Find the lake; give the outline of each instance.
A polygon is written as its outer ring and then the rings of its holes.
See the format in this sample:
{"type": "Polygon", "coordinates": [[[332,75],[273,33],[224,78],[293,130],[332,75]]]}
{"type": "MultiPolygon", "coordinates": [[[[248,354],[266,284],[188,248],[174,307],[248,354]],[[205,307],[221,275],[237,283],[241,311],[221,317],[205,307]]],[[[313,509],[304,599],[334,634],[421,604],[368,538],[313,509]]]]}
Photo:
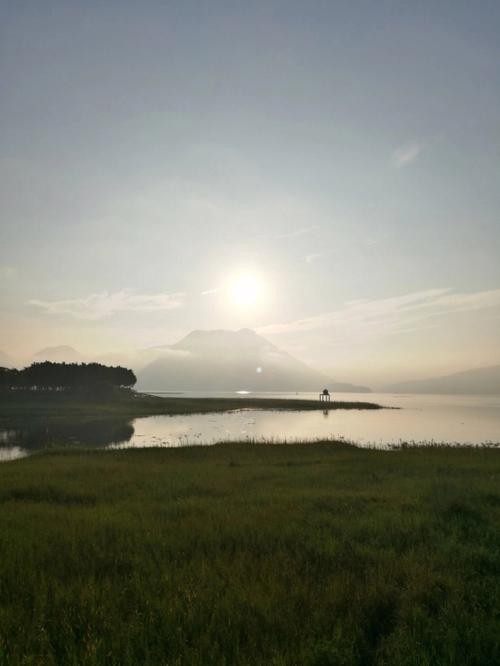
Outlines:
{"type": "MultiPolygon", "coordinates": [[[[372,394],[352,394],[335,394],[334,398],[340,401],[369,401],[400,409],[313,411],[304,412],[255,410],[243,409],[225,413],[177,416],[157,416],[137,418],[131,421],[121,421],[117,419],[69,420],[38,418],[10,424],[0,429],[0,462],[23,457],[36,450],[58,446],[88,446],[106,448],[118,448],[158,446],[173,447],[200,444],[208,445],[229,440],[292,442],[319,439],[344,439],[360,445],[386,448],[403,443],[418,444],[434,442],[453,444],[500,445],[500,396],[467,396],[372,394]]],[[[241,393],[255,397],[302,399],[317,399],[317,393],[241,393]]],[[[190,397],[234,397],[234,393],[190,393],[168,394],[190,397]]]]}

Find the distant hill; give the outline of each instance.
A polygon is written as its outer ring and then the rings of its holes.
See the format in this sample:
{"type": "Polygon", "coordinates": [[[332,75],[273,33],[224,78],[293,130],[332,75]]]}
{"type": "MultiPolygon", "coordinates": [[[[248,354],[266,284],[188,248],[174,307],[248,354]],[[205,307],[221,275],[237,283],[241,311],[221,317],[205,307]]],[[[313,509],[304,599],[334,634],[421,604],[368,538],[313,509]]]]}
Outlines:
{"type": "Polygon", "coordinates": [[[157,359],[162,356],[164,350],[170,348],[160,347],[146,349],[103,352],[90,359],[97,362],[112,366],[121,365],[129,368],[133,368],[136,373],[157,359]]]}
{"type": "Polygon", "coordinates": [[[404,393],[455,394],[488,394],[493,395],[500,394],[500,365],[481,368],[464,371],[444,376],[422,380],[409,381],[395,384],[386,387],[385,390],[389,392],[404,393]]]}
{"type": "Polygon", "coordinates": [[[45,361],[60,362],[80,362],[84,360],[84,356],[72,347],[65,345],[57,346],[44,348],[33,355],[32,362],[41,362],[45,361]]]}
{"type": "Polygon", "coordinates": [[[138,387],[144,390],[157,391],[166,390],[236,390],[269,391],[318,391],[326,386],[333,391],[370,392],[367,388],[332,381],[329,377],[309,367],[249,329],[242,329],[238,331],[219,330],[193,331],[177,343],[169,347],[162,348],[160,356],[138,373],[138,387]]]}

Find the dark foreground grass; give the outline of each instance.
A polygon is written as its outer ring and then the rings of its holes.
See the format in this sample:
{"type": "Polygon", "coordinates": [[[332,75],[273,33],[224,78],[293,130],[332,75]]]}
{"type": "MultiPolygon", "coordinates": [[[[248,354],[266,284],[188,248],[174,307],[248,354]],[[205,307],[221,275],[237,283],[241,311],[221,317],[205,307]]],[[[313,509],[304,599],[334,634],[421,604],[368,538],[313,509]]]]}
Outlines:
{"type": "Polygon", "coordinates": [[[0,664],[74,665],[287,664],[324,666],[342,664],[438,665],[442,664],[500,664],[500,452],[495,450],[421,449],[386,452],[355,449],[343,444],[267,445],[234,444],[169,450],[44,454],[0,466],[0,664]]]}

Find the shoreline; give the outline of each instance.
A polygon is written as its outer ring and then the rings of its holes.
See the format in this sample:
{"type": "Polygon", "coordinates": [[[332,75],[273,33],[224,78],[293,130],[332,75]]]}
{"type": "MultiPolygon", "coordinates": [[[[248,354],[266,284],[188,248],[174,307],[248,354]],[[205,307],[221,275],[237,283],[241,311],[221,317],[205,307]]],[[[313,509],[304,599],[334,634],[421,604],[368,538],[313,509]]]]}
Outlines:
{"type": "Polygon", "coordinates": [[[100,401],[92,397],[72,394],[39,392],[24,392],[20,394],[4,393],[0,395],[0,420],[17,417],[54,416],[61,417],[68,416],[120,416],[132,418],[143,416],[168,415],[179,415],[226,412],[238,409],[265,409],[281,411],[299,411],[352,409],[361,410],[395,409],[370,402],[358,401],[321,402],[317,400],[301,400],[277,398],[249,398],[245,396],[230,398],[159,397],[144,393],[124,392],[100,401]]]}
{"type": "Polygon", "coordinates": [[[293,448],[326,450],[333,447],[338,451],[355,451],[385,454],[389,453],[402,454],[409,452],[431,453],[466,452],[479,455],[487,451],[500,451],[500,443],[484,442],[476,444],[427,441],[391,443],[386,443],[382,445],[364,444],[352,440],[331,438],[317,438],[292,440],[269,438],[271,439],[225,440],[204,443],[196,442],[186,442],[181,445],[166,445],[130,446],[111,443],[103,447],[93,445],[72,445],[64,444],[41,448],[30,449],[20,445],[0,446],[0,466],[10,463],[17,462],[35,457],[84,456],[86,460],[94,456],[96,464],[100,456],[108,454],[124,456],[144,455],[153,457],[159,453],[186,450],[190,450],[191,455],[203,457],[201,451],[225,449],[237,451],[243,447],[251,450],[275,448],[289,449],[293,448]],[[7,455],[10,451],[17,452],[11,456],[7,455]]]}

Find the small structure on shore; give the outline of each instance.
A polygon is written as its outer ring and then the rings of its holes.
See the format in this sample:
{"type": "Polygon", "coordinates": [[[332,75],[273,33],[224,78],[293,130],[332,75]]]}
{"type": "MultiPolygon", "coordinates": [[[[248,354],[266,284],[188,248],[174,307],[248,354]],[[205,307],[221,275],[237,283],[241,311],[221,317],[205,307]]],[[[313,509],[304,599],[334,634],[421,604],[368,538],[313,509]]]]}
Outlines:
{"type": "Polygon", "coordinates": [[[326,388],[319,394],[319,398],[321,402],[325,401],[330,402],[331,397],[329,392],[326,388]]]}

